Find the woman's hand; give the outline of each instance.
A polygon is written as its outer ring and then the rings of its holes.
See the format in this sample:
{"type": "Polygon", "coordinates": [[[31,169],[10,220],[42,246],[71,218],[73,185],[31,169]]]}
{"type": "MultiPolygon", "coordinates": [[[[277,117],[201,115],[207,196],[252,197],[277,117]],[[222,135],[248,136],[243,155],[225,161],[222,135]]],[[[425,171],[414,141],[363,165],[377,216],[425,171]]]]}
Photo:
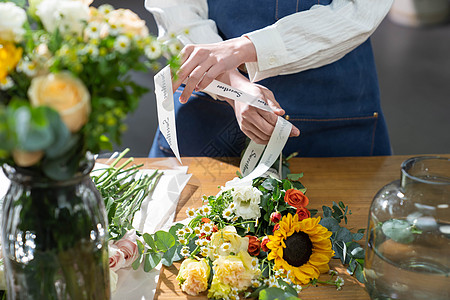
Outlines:
{"type": "MultiPolygon", "coordinates": [[[[257,97],[266,101],[273,112],[268,112],[241,102],[225,99],[234,109],[237,120],[241,130],[252,140],[259,144],[267,144],[271,136],[277,122],[277,117],[285,114],[285,112],[279,105],[271,91],[265,87],[257,84],[252,83],[246,78],[236,71],[231,71],[217,78],[220,80],[257,97]]],[[[300,132],[295,126],[293,126],[289,137],[294,137],[299,136],[300,132]]]]}
{"type": "Polygon", "coordinates": [[[186,85],[179,99],[182,104],[188,100],[194,89],[201,90],[205,88],[215,79],[220,75],[228,71],[235,69],[244,62],[251,62],[256,61],[256,51],[254,46],[248,38],[240,37],[218,43],[199,45],[186,45],[181,52],[182,64],[177,73],[178,78],[173,84],[174,91],[186,80],[186,85]]]}

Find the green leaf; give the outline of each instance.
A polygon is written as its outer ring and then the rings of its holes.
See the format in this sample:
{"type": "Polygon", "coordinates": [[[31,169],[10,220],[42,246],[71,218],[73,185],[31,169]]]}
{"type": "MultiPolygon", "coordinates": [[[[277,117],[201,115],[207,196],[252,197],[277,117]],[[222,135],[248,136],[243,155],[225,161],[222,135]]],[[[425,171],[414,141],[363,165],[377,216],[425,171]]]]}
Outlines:
{"type": "Polygon", "coordinates": [[[284,286],[285,287],[284,291],[289,293],[293,295],[297,295],[297,291],[289,284],[280,278],[279,280],[278,278],[278,283],[280,286],[284,286]]]}
{"type": "Polygon", "coordinates": [[[145,254],[144,259],[144,271],[147,272],[151,271],[153,269],[158,265],[161,260],[161,256],[160,253],[149,252],[145,254]]]}
{"type": "Polygon", "coordinates": [[[323,217],[326,218],[332,217],[332,209],[326,206],[322,206],[323,213],[323,217]]]}
{"type": "Polygon", "coordinates": [[[326,217],[322,219],[321,220],[319,223],[321,225],[328,229],[328,230],[332,232],[336,232],[340,227],[339,224],[334,218],[330,217],[326,217]]]}
{"type": "Polygon", "coordinates": [[[364,233],[363,233],[357,232],[359,233],[353,233],[353,240],[357,241],[361,240],[364,236],[364,233]]]}
{"type": "Polygon", "coordinates": [[[54,135],[47,121],[47,117],[50,113],[50,109],[46,107],[31,108],[27,106],[20,106],[14,113],[14,129],[18,144],[17,148],[27,151],[33,151],[44,150],[53,144],[54,140],[54,135]]]}
{"type": "Polygon", "coordinates": [[[363,269],[362,265],[358,264],[354,272],[354,275],[357,280],[361,283],[365,283],[365,277],[364,279],[363,269]]]}
{"type": "Polygon", "coordinates": [[[154,251],[157,251],[157,247],[154,240],[150,234],[146,233],[144,233],[143,236],[144,240],[149,247],[154,251]]]}
{"type": "Polygon", "coordinates": [[[177,237],[176,231],[184,227],[184,225],[180,223],[176,223],[175,225],[171,226],[170,230],[169,228],[169,233],[173,235],[175,237],[177,237]]]}
{"type": "Polygon", "coordinates": [[[298,173],[300,174],[287,174],[287,179],[294,181],[298,181],[299,179],[303,177],[303,173],[298,173]]]}
{"type": "Polygon", "coordinates": [[[283,185],[283,189],[286,191],[293,188],[293,186],[291,182],[289,180],[283,179],[282,181],[283,185]]]}
{"type": "Polygon", "coordinates": [[[271,287],[270,288],[264,289],[259,293],[259,300],[289,300],[298,299],[296,294],[294,295],[279,288],[271,287]]]}
{"type": "Polygon", "coordinates": [[[171,266],[172,265],[174,261],[178,261],[184,258],[179,255],[182,247],[184,246],[180,245],[176,245],[172,247],[167,251],[166,251],[162,257],[161,261],[163,265],[167,266],[171,266]]]}
{"type": "Polygon", "coordinates": [[[414,240],[414,236],[411,230],[412,226],[405,220],[392,219],[383,223],[382,228],[384,235],[399,243],[406,244],[410,243],[414,240]]]}
{"type": "Polygon", "coordinates": [[[272,178],[267,178],[261,185],[261,186],[270,191],[272,191],[274,190],[277,185],[278,187],[278,181],[276,179],[272,178]]]}
{"type": "Polygon", "coordinates": [[[346,243],[352,242],[353,238],[352,233],[346,228],[342,227],[337,230],[335,239],[338,241],[342,241],[346,243]]]}
{"type": "Polygon", "coordinates": [[[170,233],[163,231],[157,231],[154,236],[156,245],[159,250],[164,252],[168,250],[170,248],[175,245],[175,238],[170,233]]]}

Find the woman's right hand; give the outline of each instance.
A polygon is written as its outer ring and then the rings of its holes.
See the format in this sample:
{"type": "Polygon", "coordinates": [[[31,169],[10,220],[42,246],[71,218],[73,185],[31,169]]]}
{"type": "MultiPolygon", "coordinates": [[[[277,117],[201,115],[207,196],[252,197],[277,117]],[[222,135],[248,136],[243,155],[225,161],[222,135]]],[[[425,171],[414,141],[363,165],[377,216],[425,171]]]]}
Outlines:
{"type": "MultiPolygon", "coordinates": [[[[269,112],[241,102],[228,99],[224,99],[234,108],[237,121],[243,133],[258,144],[267,144],[276,125],[278,116],[283,116],[285,112],[276,100],[273,93],[264,86],[250,82],[247,78],[243,76],[238,72],[234,70],[225,74],[217,79],[230,85],[266,101],[273,112],[269,112]]],[[[300,131],[294,126],[293,126],[289,137],[295,137],[300,135],[300,131]]]]}

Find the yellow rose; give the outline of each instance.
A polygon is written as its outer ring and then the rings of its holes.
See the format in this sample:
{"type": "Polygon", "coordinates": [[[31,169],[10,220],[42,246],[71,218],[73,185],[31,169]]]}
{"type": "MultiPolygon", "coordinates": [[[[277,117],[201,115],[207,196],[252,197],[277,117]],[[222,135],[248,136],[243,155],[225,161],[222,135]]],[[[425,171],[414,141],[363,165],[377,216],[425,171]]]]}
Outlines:
{"type": "Polygon", "coordinates": [[[71,132],[77,132],[81,127],[87,123],[90,112],[90,95],[87,89],[81,80],[75,77],[70,72],[62,72],[55,74],[50,74],[34,78],[28,91],[29,100],[33,106],[48,106],[58,111],[63,121],[71,132]]]}
{"type": "Polygon", "coordinates": [[[226,256],[232,253],[238,253],[241,251],[247,251],[249,241],[248,237],[242,237],[238,235],[234,226],[227,226],[222,229],[214,233],[211,237],[210,245],[211,245],[208,255],[213,262],[217,256],[226,256]],[[226,245],[228,247],[223,247],[226,245]]]}
{"type": "Polygon", "coordinates": [[[17,47],[11,42],[5,42],[0,39],[0,82],[4,83],[6,77],[10,72],[10,71],[14,69],[20,60],[21,59],[23,50],[19,47],[17,47]]]}
{"type": "Polygon", "coordinates": [[[146,37],[150,34],[144,20],[140,19],[135,13],[128,9],[116,9],[110,13],[108,23],[122,30],[126,34],[136,35],[142,37],[146,37]]]}
{"type": "Polygon", "coordinates": [[[208,281],[210,274],[210,268],[208,264],[205,259],[198,260],[187,258],[189,259],[185,259],[181,265],[180,270],[177,276],[177,280],[179,281],[182,291],[190,295],[194,296],[206,290],[208,286],[208,281]]]}
{"type": "Polygon", "coordinates": [[[214,275],[208,297],[216,297],[223,292],[223,290],[227,287],[235,288],[240,291],[246,290],[251,285],[251,281],[260,275],[260,271],[256,263],[253,267],[251,256],[245,251],[241,251],[238,255],[222,256],[214,262],[213,267],[214,271],[214,275]],[[217,292],[213,287],[218,288],[217,292]]]}

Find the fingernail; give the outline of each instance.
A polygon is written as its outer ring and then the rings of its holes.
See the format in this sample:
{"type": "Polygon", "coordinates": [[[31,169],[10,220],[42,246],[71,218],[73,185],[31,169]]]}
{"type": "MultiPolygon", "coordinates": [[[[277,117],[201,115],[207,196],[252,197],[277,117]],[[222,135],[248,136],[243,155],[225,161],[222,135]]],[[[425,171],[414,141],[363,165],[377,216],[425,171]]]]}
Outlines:
{"type": "Polygon", "coordinates": [[[298,136],[300,135],[300,131],[297,129],[295,129],[294,132],[295,135],[298,136]]]}
{"type": "Polygon", "coordinates": [[[180,95],[179,99],[180,103],[184,104],[186,101],[183,96],[182,98],[180,95]]]}

